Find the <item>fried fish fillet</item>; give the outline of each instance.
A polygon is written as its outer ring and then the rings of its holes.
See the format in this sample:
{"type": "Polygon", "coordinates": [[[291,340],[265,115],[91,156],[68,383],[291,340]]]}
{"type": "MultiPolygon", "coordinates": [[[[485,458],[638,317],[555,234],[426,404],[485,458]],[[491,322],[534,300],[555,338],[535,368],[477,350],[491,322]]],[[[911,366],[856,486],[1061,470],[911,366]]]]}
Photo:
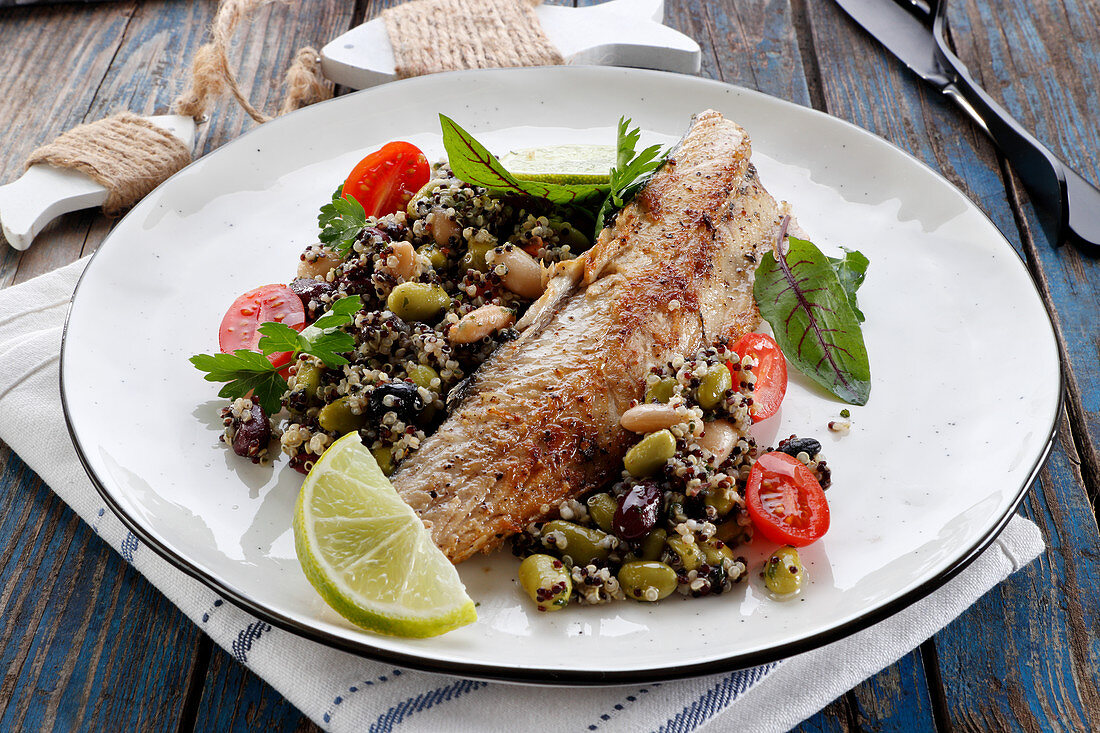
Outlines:
{"type": "Polygon", "coordinates": [[[785,209],[764,190],[750,161],[750,142],[744,130],[715,111],[700,112],[670,158],[583,257],[557,266],[545,292],[517,325],[523,329],[519,338],[500,347],[475,373],[459,406],[392,478],[396,490],[427,524],[437,545],[457,564],[478,551],[491,551],[528,524],[555,515],[558,505],[617,478],[632,436],[619,426],[620,415],[641,395],[649,369],[724,337],[735,340],[760,322],[751,289],[755,262],[776,238],[785,209]]]}

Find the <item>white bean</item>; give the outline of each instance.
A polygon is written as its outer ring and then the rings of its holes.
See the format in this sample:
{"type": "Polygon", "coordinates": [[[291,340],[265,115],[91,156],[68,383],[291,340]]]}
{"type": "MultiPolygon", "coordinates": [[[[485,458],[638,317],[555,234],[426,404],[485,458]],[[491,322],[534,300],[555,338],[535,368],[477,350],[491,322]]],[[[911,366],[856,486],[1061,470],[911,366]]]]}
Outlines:
{"type": "Polygon", "coordinates": [[[428,226],[437,245],[443,247],[447,245],[452,237],[457,237],[462,233],[456,222],[441,211],[433,211],[426,218],[428,226]]]}
{"type": "Polygon", "coordinates": [[[684,421],[677,408],[671,405],[659,403],[640,404],[625,411],[620,419],[620,423],[623,428],[639,434],[644,434],[671,427],[684,421]]]}
{"type": "Polygon", "coordinates": [[[393,251],[389,258],[396,258],[396,264],[392,265],[387,261],[380,269],[404,281],[412,280],[417,274],[418,268],[417,256],[413,245],[407,242],[401,241],[390,245],[393,251]]]}
{"type": "Polygon", "coordinates": [[[500,330],[509,326],[515,321],[514,313],[509,309],[496,305],[485,305],[461,317],[448,333],[448,340],[453,344],[464,344],[473,343],[500,330]]]}
{"type": "Polygon", "coordinates": [[[504,264],[509,271],[503,276],[503,283],[510,291],[526,298],[537,298],[544,292],[543,271],[541,264],[525,251],[517,247],[500,252],[495,257],[494,264],[504,264]]]}
{"type": "Polygon", "coordinates": [[[717,420],[705,423],[703,435],[698,437],[696,442],[702,447],[714,454],[718,465],[724,462],[729,456],[737,440],[737,433],[731,424],[724,420],[717,420]]]}

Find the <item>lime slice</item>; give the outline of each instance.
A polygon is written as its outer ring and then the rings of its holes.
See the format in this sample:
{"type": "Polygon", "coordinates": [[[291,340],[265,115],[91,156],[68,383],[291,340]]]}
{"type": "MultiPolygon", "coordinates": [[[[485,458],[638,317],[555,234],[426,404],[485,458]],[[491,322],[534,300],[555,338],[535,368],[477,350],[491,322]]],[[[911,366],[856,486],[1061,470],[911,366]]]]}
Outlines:
{"type": "Polygon", "coordinates": [[[410,507],[399,496],[354,431],[336,441],[322,456],[305,479],[297,503],[294,522],[295,544],[299,562],[312,585],[332,608],[358,626],[380,633],[408,637],[427,637],[441,634],[477,620],[476,612],[454,566],[432,542],[430,534],[410,507]]]}
{"type": "Polygon", "coordinates": [[[609,183],[609,171],[616,163],[616,150],[614,146],[598,145],[567,144],[565,145],[528,148],[510,152],[499,159],[510,173],[523,180],[558,183],[609,183]]]}

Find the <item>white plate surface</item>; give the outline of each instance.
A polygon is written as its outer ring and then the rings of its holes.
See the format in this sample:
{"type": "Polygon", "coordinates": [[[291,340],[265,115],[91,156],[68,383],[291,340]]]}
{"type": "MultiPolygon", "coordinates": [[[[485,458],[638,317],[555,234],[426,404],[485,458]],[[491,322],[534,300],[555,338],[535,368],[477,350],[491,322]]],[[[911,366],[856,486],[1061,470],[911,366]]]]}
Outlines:
{"type": "MultiPolygon", "coordinates": [[[[849,633],[929,592],[956,571],[1003,526],[1048,450],[1060,398],[1059,360],[1050,322],[1024,266],[992,223],[952,185],[890,144],[837,119],[756,93],[692,77],[624,69],[559,68],[454,73],[391,84],[321,104],[264,125],[185,169],[146,198],[116,227],[87,268],[74,299],[63,350],[63,393],[74,441],[100,491],[142,539],[180,566],[271,621],[328,643],[417,667],[505,679],[594,683],[684,676],[771,660],[849,633]],[[780,416],[760,425],[764,445],[790,433],[820,437],[833,472],[830,533],[803,553],[810,583],[793,603],[770,600],[756,576],[725,596],[648,605],[626,602],[539,615],[514,582],[516,563],[508,552],[473,559],[460,567],[470,595],[480,603],[478,623],[429,641],[386,638],[356,629],[327,608],[306,580],[295,559],[290,525],[300,475],[282,463],[268,469],[245,462],[220,445],[217,391],[186,360],[191,354],[216,351],[219,318],[238,294],[263,283],[289,281],[302,247],[316,239],[316,210],[360,157],[391,139],[409,139],[433,159],[443,156],[436,113],[452,116],[495,150],[565,141],[611,143],[619,115],[629,115],[656,140],[672,140],[685,131],[691,114],[711,106],[748,129],[763,182],[776,197],[790,200],[801,224],[828,254],[845,245],[868,254],[872,266],[859,294],[873,375],[870,404],[854,409],[852,434],[838,438],[825,428],[844,406],[795,374],[780,416]]],[[[771,548],[761,541],[747,551],[754,568],[771,548]]]]}

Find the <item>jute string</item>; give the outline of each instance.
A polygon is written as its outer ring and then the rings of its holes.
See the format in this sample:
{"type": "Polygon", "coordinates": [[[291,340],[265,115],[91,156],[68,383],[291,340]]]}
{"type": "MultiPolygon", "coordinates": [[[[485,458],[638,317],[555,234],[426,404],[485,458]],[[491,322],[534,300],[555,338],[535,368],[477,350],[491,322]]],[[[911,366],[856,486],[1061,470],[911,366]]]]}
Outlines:
{"type": "Polygon", "coordinates": [[[383,17],[394,53],[397,76],[402,78],[458,69],[511,67],[562,64],[564,59],[546,36],[533,10],[542,0],[414,0],[383,12],[383,17]]]}
{"type": "MultiPolygon", "coordinates": [[[[397,73],[401,78],[450,70],[562,64],[562,56],[545,35],[533,10],[542,0],[415,0],[382,13],[394,51],[397,73]]],[[[191,153],[181,141],[135,114],[121,113],[96,122],[78,126],[31,153],[27,166],[39,163],[79,170],[109,190],[104,212],[114,215],[133,205],[155,187],[190,162],[191,153]]],[[[192,63],[190,84],[174,105],[175,112],[205,122],[211,104],[228,91],[249,116],[260,124],[273,119],[255,107],[244,94],[229,64],[229,49],[238,26],[253,10],[278,0],[222,0],[211,28],[211,40],[198,49],[192,63]]],[[[318,51],[310,47],[300,49],[285,76],[285,96],[277,115],[332,97],[332,85],[323,78],[318,51]]]]}
{"type": "Polygon", "coordinates": [[[57,167],[73,169],[83,173],[108,189],[108,197],[103,207],[106,214],[117,214],[139,200],[168,177],[188,164],[191,159],[191,152],[178,138],[136,115],[125,112],[91,123],[80,125],[62,134],[52,142],[33,151],[27,161],[27,167],[37,163],[44,163],[57,167]]]}
{"type": "MultiPolygon", "coordinates": [[[[276,0],[223,0],[211,28],[211,41],[199,48],[192,63],[190,87],[175,101],[175,112],[203,121],[211,103],[227,90],[253,120],[262,123],[273,119],[255,108],[244,94],[229,64],[228,50],[239,23],[257,8],[271,3],[276,0]]],[[[281,115],[332,96],[332,85],[322,76],[319,53],[310,46],[299,50],[285,77],[286,93],[278,114],[281,115]]]]}

